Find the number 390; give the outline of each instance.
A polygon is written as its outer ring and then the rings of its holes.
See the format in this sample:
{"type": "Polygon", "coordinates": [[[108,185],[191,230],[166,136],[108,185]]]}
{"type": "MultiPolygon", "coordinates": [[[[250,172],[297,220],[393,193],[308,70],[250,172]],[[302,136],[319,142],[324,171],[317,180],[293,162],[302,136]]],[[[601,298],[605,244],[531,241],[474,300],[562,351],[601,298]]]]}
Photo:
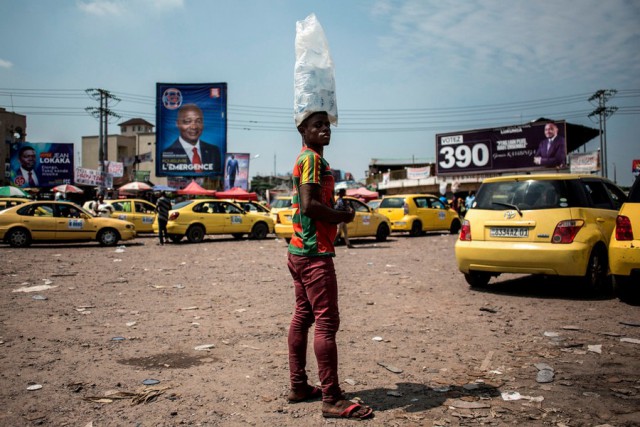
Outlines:
{"type": "Polygon", "coordinates": [[[467,145],[458,145],[457,147],[447,146],[441,147],[439,155],[444,158],[439,162],[439,166],[444,169],[448,169],[456,166],[459,168],[466,168],[472,164],[475,167],[481,167],[486,165],[489,161],[489,151],[488,146],[482,143],[478,143],[471,147],[467,145]]]}

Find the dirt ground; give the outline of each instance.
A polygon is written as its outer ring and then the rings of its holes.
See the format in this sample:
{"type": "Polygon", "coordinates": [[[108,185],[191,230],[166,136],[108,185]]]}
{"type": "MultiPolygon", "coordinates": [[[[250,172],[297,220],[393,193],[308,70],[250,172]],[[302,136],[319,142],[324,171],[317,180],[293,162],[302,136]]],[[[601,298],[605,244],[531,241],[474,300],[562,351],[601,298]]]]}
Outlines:
{"type": "MultiPolygon", "coordinates": [[[[263,426],[348,425],[356,421],[322,419],[319,402],[288,404],[288,374],[286,336],[293,305],[293,290],[286,264],[286,244],[274,238],[259,241],[207,238],[203,243],[157,246],[155,238],[141,237],[118,248],[102,248],[95,244],[39,245],[20,250],[0,246],[0,426],[50,425],[55,426],[263,426]],[[32,291],[33,286],[52,286],[47,290],[32,291]],[[155,385],[143,385],[144,380],[159,380],[155,385]]],[[[640,307],[623,303],[612,297],[592,298],[565,282],[525,276],[500,276],[484,291],[471,290],[457,270],[454,255],[455,236],[432,234],[421,237],[392,236],[387,243],[356,239],[354,250],[339,246],[336,261],[340,291],[341,329],[338,335],[341,383],[350,398],[359,397],[377,411],[367,425],[394,426],[520,425],[527,426],[640,426],[640,343],[640,307]]],[[[317,381],[314,358],[309,347],[310,379],[317,381]]]]}

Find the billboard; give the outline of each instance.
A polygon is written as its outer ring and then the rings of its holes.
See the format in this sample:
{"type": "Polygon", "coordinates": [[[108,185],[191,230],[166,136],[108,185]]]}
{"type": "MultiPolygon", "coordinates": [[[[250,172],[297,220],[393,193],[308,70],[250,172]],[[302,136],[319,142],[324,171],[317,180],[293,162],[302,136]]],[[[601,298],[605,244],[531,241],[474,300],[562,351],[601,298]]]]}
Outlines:
{"type": "Polygon", "coordinates": [[[33,143],[25,142],[11,144],[10,151],[10,180],[12,185],[25,188],[34,187],[51,187],[62,184],[72,184],[74,177],[74,143],[33,143]]]}
{"type": "Polygon", "coordinates": [[[225,157],[224,180],[224,189],[225,191],[235,187],[239,187],[247,191],[248,191],[248,179],[249,173],[250,155],[247,153],[227,153],[225,157]]]}
{"type": "Polygon", "coordinates": [[[227,83],[194,84],[156,83],[156,175],[172,177],[223,177],[223,162],[227,146],[227,83]]]}
{"type": "Polygon", "coordinates": [[[446,133],[436,135],[437,175],[487,173],[507,171],[530,170],[543,170],[549,168],[566,168],[567,151],[566,146],[566,121],[556,121],[554,122],[539,122],[522,125],[500,128],[484,129],[446,133]]]}

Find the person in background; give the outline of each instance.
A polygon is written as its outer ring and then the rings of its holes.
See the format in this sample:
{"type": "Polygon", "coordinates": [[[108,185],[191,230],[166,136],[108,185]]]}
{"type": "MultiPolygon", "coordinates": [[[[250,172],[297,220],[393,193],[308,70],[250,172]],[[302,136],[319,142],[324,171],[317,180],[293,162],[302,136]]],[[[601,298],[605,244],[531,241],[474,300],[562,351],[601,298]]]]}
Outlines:
{"type": "Polygon", "coordinates": [[[167,225],[169,214],[171,208],[171,204],[170,200],[166,197],[166,193],[162,192],[160,197],[157,201],[156,208],[158,218],[158,222],[159,232],[158,230],[159,244],[164,246],[164,243],[167,239],[167,225]]]}
{"type": "Polygon", "coordinates": [[[472,208],[475,201],[475,191],[471,191],[465,200],[465,207],[467,211],[472,208]]]}
{"type": "MultiPolygon", "coordinates": [[[[341,211],[347,210],[347,204],[344,198],[346,194],[346,190],[343,188],[338,190],[338,199],[336,200],[335,209],[341,211]]],[[[353,246],[350,242],[348,236],[347,224],[343,222],[338,224],[338,233],[343,239],[348,248],[353,248],[353,246]]]]}
{"type": "Polygon", "coordinates": [[[341,389],[338,374],[338,354],[336,342],[336,335],[340,325],[337,279],[333,259],[335,252],[333,242],[336,236],[336,224],[352,222],[356,213],[351,209],[340,211],[333,208],[334,180],[328,163],[324,158],[324,148],[329,145],[331,136],[330,122],[327,112],[314,112],[297,126],[302,138],[303,147],[296,160],[293,170],[293,233],[288,250],[288,267],[293,279],[295,295],[295,308],[288,334],[290,382],[289,402],[293,403],[322,398],[322,415],[327,418],[370,418],[374,411],[366,405],[346,400],[341,389]],[[309,384],[306,369],[308,332],[315,321],[313,344],[321,386],[320,390],[309,384]]]}

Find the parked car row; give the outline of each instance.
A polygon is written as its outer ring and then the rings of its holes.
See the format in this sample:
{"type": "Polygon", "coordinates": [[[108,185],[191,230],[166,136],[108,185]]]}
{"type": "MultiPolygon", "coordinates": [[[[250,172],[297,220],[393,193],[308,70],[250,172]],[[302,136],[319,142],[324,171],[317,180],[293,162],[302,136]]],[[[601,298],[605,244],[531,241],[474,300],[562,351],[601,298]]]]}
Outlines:
{"type": "Polygon", "coordinates": [[[637,203],[637,181],[634,186],[630,203],[626,203],[627,197],[623,191],[608,179],[590,175],[552,174],[498,177],[486,179],[478,190],[474,206],[466,213],[459,238],[455,245],[455,253],[459,269],[471,287],[485,287],[492,277],[505,273],[535,274],[576,278],[590,290],[603,291],[609,287],[609,271],[614,274],[620,284],[631,283],[627,278],[640,272],[640,225],[638,218],[639,210],[637,203]],[[634,235],[633,224],[637,228],[634,235]]]}

